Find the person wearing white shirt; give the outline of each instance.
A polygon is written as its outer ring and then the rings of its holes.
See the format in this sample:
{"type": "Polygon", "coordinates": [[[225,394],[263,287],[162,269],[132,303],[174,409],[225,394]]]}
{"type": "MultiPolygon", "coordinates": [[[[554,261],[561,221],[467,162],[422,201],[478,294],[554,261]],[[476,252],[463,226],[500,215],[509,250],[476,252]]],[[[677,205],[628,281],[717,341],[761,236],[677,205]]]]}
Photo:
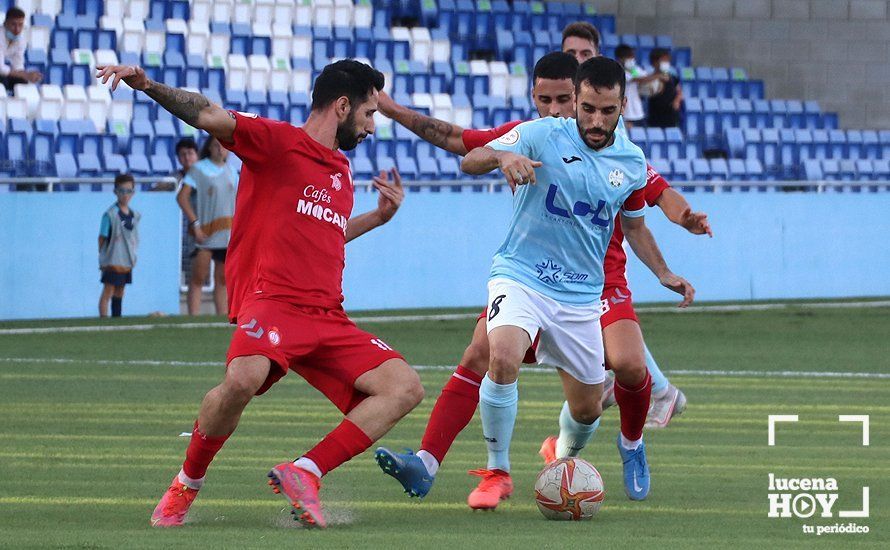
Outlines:
{"type": "Polygon", "coordinates": [[[7,89],[11,90],[15,84],[24,83],[36,83],[42,80],[43,76],[38,70],[25,70],[24,64],[25,42],[23,34],[25,19],[25,14],[20,8],[12,7],[7,10],[3,26],[5,36],[0,41],[0,81],[7,89]]]}
{"type": "Polygon", "coordinates": [[[625,124],[628,130],[638,123],[644,122],[645,114],[640,94],[640,85],[645,86],[656,80],[665,80],[666,78],[663,74],[657,71],[647,75],[645,71],[636,63],[635,50],[627,44],[620,44],[615,51],[615,59],[625,68],[626,80],[626,94],[627,102],[624,113],[625,124]]]}

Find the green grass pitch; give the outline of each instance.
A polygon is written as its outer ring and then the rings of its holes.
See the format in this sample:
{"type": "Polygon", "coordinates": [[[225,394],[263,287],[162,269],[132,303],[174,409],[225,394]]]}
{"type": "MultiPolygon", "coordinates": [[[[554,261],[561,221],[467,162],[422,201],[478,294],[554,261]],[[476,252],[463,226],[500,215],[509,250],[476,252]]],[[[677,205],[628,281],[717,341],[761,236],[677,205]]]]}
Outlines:
{"type": "MultiPolygon", "coordinates": [[[[477,417],[455,443],[429,496],[422,503],[408,499],[396,482],[379,471],[368,451],[326,477],[321,495],[332,526],[321,532],[296,528],[280,496],[271,494],[264,477],[270,466],[304,452],[339,420],[338,412],[294,373],[248,407],[238,430],[214,462],[186,527],[170,531],[149,528],[149,515],[182,460],[187,440],[179,432],[190,431],[202,395],[220,379],[230,329],[175,327],[186,320],[125,319],[101,324],[164,323],[175,325],[145,330],[0,334],[0,546],[87,548],[157,547],[274,548],[689,548],[890,547],[890,378],[769,377],[694,373],[698,371],[770,371],[890,373],[890,308],[848,309],[791,309],[779,311],[687,314],[648,313],[640,316],[648,344],[664,369],[685,372],[670,379],[687,393],[690,408],[667,429],[645,434],[653,478],[650,499],[633,503],[624,496],[615,440],[618,428],[617,409],[606,410],[598,433],[583,455],[601,471],[608,492],[601,513],[589,523],[548,522],[538,513],[530,493],[541,464],[536,452],[544,436],[555,432],[561,397],[556,375],[527,372],[520,376],[520,414],[512,448],[516,493],[493,513],[471,512],[464,502],[475,481],[465,470],[484,466],[485,450],[477,417]],[[835,477],[840,487],[835,511],[859,509],[862,485],[871,487],[869,519],[768,519],[767,474],[788,477],[835,477]],[[869,534],[803,534],[801,526],[850,522],[869,526],[869,534]],[[778,426],[776,447],[767,446],[767,415],[798,414],[800,422],[778,426]],[[862,447],[860,425],[837,422],[840,414],[870,414],[870,446],[862,447]],[[173,361],[209,363],[204,365],[174,365],[173,361]]],[[[469,340],[472,320],[424,321],[365,324],[417,365],[453,365],[469,340]]],[[[392,448],[416,447],[436,397],[449,374],[445,369],[421,371],[428,398],[380,442],[392,448]]],[[[0,329],[100,324],[96,321],[0,323],[0,329]]]]}

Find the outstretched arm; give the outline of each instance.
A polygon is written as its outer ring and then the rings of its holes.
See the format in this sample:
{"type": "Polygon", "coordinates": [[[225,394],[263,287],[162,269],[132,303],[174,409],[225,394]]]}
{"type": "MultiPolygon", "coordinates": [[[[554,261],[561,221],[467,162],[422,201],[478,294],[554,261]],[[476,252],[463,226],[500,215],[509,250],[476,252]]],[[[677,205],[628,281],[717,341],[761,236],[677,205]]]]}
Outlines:
{"type": "Polygon", "coordinates": [[[506,151],[496,150],[486,146],[474,149],[465,156],[461,163],[461,170],[470,175],[480,175],[485,174],[497,168],[501,170],[507,182],[514,191],[517,185],[529,184],[536,184],[534,169],[543,165],[540,161],[534,161],[522,155],[506,151]]]}
{"type": "Polygon", "coordinates": [[[121,80],[135,90],[142,91],[179,119],[196,128],[204,130],[221,141],[231,142],[236,123],[232,115],[200,94],[167,86],[149,79],[141,67],[118,65],[114,66],[97,66],[97,78],[106,83],[112,78],[112,90],[116,89],[121,80]]]}
{"type": "Polygon", "coordinates": [[[393,177],[393,181],[389,182],[389,174],[382,170],[379,175],[373,178],[373,184],[379,194],[377,209],[363,214],[349,220],[347,224],[346,241],[348,242],[389,221],[395,214],[404,199],[404,191],[402,187],[400,175],[395,167],[390,172],[393,177]]]}
{"type": "Polygon", "coordinates": [[[686,200],[679,192],[672,188],[666,188],[657,199],[656,203],[662,210],[665,215],[670,221],[687,229],[690,233],[699,235],[706,234],[711,237],[714,237],[706,214],[702,212],[693,212],[690,205],[686,200]]]}
{"type": "Polygon", "coordinates": [[[684,297],[678,307],[684,308],[691,304],[694,298],[695,291],[693,286],[683,278],[676,275],[669,269],[651,232],[645,224],[643,217],[630,217],[622,216],[621,220],[622,226],[626,239],[637,256],[659,280],[662,285],[684,297]]]}
{"type": "Polygon", "coordinates": [[[449,152],[462,156],[466,154],[467,150],[462,138],[463,128],[454,124],[431,117],[415,111],[397,103],[385,92],[380,92],[379,97],[378,109],[384,115],[410,130],[424,140],[449,152]]]}

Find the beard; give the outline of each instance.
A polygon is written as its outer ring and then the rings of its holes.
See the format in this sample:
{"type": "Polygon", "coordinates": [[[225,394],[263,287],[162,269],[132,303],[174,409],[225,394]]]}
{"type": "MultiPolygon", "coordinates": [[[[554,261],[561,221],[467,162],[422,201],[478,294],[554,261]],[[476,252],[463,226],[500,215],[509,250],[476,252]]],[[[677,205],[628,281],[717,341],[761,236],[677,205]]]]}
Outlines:
{"type": "Polygon", "coordinates": [[[578,123],[578,131],[586,145],[592,149],[597,150],[601,149],[611,142],[618,124],[617,120],[615,124],[610,130],[589,128],[582,128],[578,123]]]}
{"type": "Polygon", "coordinates": [[[355,118],[353,113],[351,113],[344,122],[337,127],[336,136],[340,150],[349,151],[355,149],[360,141],[360,139],[364,137],[364,134],[356,131],[355,126],[355,118]]]}

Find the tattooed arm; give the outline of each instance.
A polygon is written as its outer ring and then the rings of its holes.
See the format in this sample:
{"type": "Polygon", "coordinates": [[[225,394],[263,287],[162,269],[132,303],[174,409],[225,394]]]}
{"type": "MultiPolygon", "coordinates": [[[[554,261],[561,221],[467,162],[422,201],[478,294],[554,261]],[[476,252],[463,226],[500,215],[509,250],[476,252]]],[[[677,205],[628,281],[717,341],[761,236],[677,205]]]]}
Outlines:
{"type": "Polygon", "coordinates": [[[380,92],[378,109],[384,115],[410,130],[424,140],[449,152],[462,156],[468,153],[462,137],[464,129],[451,123],[430,117],[398,104],[386,92],[380,92]]]}
{"type": "Polygon", "coordinates": [[[135,90],[142,91],[175,116],[191,126],[205,131],[222,141],[231,142],[236,123],[234,118],[225,110],[200,94],[170,87],[149,79],[142,68],[134,66],[97,66],[97,77],[105,83],[112,79],[112,91],[122,81],[135,90]]]}

